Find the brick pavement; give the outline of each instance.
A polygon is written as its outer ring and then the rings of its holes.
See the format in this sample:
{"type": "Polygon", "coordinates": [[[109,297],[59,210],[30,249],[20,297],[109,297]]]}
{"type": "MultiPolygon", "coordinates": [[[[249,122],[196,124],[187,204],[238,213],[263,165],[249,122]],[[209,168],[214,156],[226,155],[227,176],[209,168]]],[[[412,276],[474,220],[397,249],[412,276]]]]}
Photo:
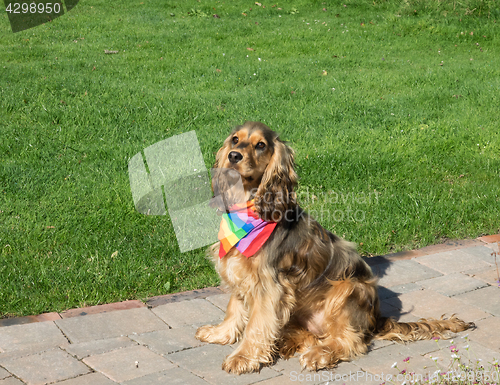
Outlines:
{"type": "MultiPolygon", "coordinates": [[[[298,357],[261,369],[260,373],[238,376],[228,374],[221,370],[222,359],[235,347],[204,344],[194,339],[195,327],[208,323],[219,323],[223,318],[229,296],[216,287],[151,298],[148,302],[131,301],[19,318],[0,320],[0,385],[41,384],[76,385],[109,385],[118,383],[128,385],[182,384],[207,385],[233,384],[237,385],[336,384],[346,383],[379,384],[387,380],[388,375],[396,375],[404,370],[422,375],[445,370],[452,360],[451,354],[458,354],[463,362],[474,365],[478,362],[488,369],[491,362],[500,359],[500,292],[495,260],[491,253],[498,250],[499,234],[471,240],[456,241],[412,251],[371,258],[367,260],[380,279],[380,295],[383,314],[405,321],[416,320],[421,317],[438,317],[445,313],[456,313],[465,320],[475,322],[478,328],[455,336],[453,340],[421,341],[404,345],[386,341],[377,341],[372,344],[368,354],[350,362],[341,363],[336,369],[314,373],[301,372],[298,357]],[[459,352],[449,350],[453,344],[459,352]]],[[[402,375],[393,378],[393,383],[402,383],[404,379],[402,375]]]]}

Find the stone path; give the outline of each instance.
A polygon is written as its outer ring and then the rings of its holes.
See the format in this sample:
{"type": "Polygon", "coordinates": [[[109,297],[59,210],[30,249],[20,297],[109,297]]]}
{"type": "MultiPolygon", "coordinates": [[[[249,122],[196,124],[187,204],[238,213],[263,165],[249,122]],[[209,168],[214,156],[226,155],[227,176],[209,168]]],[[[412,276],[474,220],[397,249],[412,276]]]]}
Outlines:
{"type": "Polygon", "coordinates": [[[193,338],[197,327],[209,323],[215,324],[223,319],[228,296],[216,287],[184,293],[151,298],[147,303],[132,301],[27,317],[0,320],[0,385],[39,384],[82,385],[108,385],[117,383],[129,385],[182,384],[205,385],[233,384],[238,385],[257,384],[261,385],[292,384],[338,384],[345,383],[380,384],[393,374],[392,383],[401,384],[412,371],[416,375],[432,374],[438,369],[444,373],[453,360],[452,353],[472,367],[484,365],[484,373],[499,368],[492,365],[500,358],[500,289],[493,251],[498,251],[499,234],[472,240],[450,242],[413,251],[372,258],[367,260],[380,279],[380,292],[383,313],[404,321],[455,313],[466,321],[475,321],[477,329],[455,336],[452,343],[448,340],[415,342],[405,345],[384,341],[377,341],[372,345],[368,354],[354,361],[342,363],[335,369],[316,373],[301,372],[297,356],[287,361],[280,360],[273,366],[264,368],[260,373],[240,376],[230,375],[221,370],[222,361],[235,347],[204,344],[193,338]]]}

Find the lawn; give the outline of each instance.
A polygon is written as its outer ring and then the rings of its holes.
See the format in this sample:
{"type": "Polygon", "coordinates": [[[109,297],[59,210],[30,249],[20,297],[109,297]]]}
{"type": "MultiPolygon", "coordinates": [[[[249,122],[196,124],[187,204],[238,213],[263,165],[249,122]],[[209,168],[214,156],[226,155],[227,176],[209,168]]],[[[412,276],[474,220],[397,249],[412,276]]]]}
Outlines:
{"type": "Polygon", "coordinates": [[[260,120],[281,134],[296,151],[301,203],[327,228],[357,244],[362,255],[377,255],[439,243],[446,239],[470,238],[499,232],[500,142],[498,130],[500,98],[500,2],[467,0],[461,3],[429,0],[386,1],[370,0],[273,2],[188,0],[180,1],[140,0],[117,2],[82,0],[72,11],[47,24],[12,34],[6,13],[0,23],[0,317],[27,315],[218,285],[217,275],[201,249],[181,254],[168,216],[144,216],[135,210],[128,177],[128,160],[146,147],[177,134],[195,130],[208,168],[214,163],[214,155],[231,128],[248,120],[260,120]]]}

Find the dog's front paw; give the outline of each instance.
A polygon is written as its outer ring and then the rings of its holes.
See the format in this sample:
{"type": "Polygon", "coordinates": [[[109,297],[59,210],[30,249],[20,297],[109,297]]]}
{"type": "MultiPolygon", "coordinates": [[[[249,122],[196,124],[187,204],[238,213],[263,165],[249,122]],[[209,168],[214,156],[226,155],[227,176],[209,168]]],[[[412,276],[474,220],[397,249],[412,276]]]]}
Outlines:
{"type": "Polygon", "coordinates": [[[279,353],[282,358],[286,360],[294,356],[297,351],[299,351],[299,347],[296,342],[291,339],[287,339],[283,341],[279,347],[279,353]]]}
{"type": "Polygon", "coordinates": [[[199,328],[198,329],[195,335],[195,338],[203,342],[214,343],[225,345],[234,343],[237,339],[236,335],[230,333],[230,331],[226,330],[220,325],[216,326],[210,325],[206,325],[199,328]]]}
{"type": "Polygon", "coordinates": [[[214,337],[214,329],[216,329],[216,326],[212,325],[204,325],[206,326],[199,327],[195,335],[195,338],[203,342],[213,343],[214,337]]]}
{"type": "Polygon", "coordinates": [[[320,370],[326,368],[330,368],[335,365],[338,361],[333,352],[329,348],[322,346],[318,345],[311,348],[300,357],[300,362],[302,369],[307,369],[311,371],[315,371],[320,370]]]}
{"type": "Polygon", "coordinates": [[[247,373],[256,372],[260,371],[261,364],[255,359],[249,358],[244,355],[240,354],[232,354],[227,357],[222,365],[222,369],[229,373],[236,374],[241,375],[239,374],[247,373]]]}

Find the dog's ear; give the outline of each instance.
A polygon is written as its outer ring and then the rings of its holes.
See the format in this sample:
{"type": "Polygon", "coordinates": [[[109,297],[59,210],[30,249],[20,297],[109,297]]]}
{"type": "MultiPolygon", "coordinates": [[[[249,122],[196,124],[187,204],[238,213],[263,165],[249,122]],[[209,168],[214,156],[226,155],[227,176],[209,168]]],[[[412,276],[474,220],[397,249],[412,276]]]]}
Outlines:
{"type": "Polygon", "coordinates": [[[258,213],[261,218],[267,221],[280,222],[284,217],[286,211],[296,205],[296,199],[294,189],[297,184],[297,175],[295,171],[294,153],[293,150],[278,138],[274,138],[274,151],[271,160],[267,166],[259,186],[255,195],[255,205],[258,213]]]}

